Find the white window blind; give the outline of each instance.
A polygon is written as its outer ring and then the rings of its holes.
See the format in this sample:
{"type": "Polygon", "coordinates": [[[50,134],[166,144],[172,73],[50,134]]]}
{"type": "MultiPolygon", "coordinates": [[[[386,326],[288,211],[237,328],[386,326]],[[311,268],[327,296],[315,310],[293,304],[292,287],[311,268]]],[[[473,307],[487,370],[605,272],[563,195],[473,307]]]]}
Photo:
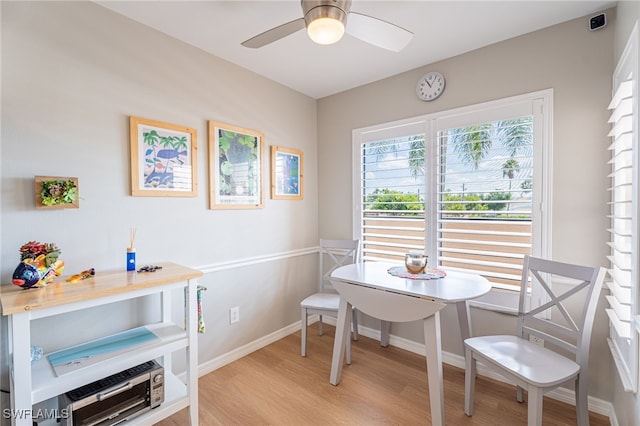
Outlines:
{"type": "Polygon", "coordinates": [[[511,119],[494,121],[441,130],[438,134],[439,148],[437,207],[437,248],[440,265],[445,268],[480,273],[491,281],[494,287],[518,291],[524,255],[532,253],[532,198],[534,178],[533,116],[528,115],[511,119]]]}
{"type": "MultiPolygon", "coordinates": [[[[638,231],[637,216],[633,213],[638,211],[638,171],[637,130],[634,131],[634,104],[637,109],[637,95],[634,97],[634,79],[620,82],[609,106],[612,111],[609,121],[612,127],[609,135],[612,141],[609,147],[611,153],[610,194],[611,192],[609,259],[610,265],[608,286],[611,294],[606,297],[610,307],[606,309],[611,325],[609,343],[626,390],[634,392],[637,386],[635,382],[637,363],[636,334],[631,322],[636,312],[638,277],[637,267],[638,251],[638,231]]],[[[636,121],[638,113],[636,109],[635,113],[636,121]]]]}
{"type": "Polygon", "coordinates": [[[611,142],[609,147],[610,153],[610,225],[609,258],[610,264],[608,286],[610,293],[606,298],[609,306],[606,311],[609,318],[610,328],[608,343],[625,391],[630,392],[638,392],[639,345],[640,317],[639,249],[640,245],[638,235],[638,214],[640,190],[638,183],[639,158],[638,143],[638,48],[639,42],[638,23],[636,23],[613,74],[613,96],[609,106],[611,113],[609,120],[611,128],[609,135],[611,142]]]}
{"type": "Polygon", "coordinates": [[[362,160],[358,179],[359,195],[359,208],[358,227],[361,231],[362,249],[362,260],[404,261],[405,252],[425,249],[424,171],[424,133],[415,133],[415,126],[398,127],[390,134],[385,130],[369,135],[366,142],[359,143],[357,156],[362,160]]]}
{"type": "Polygon", "coordinates": [[[609,135],[613,140],[609,148],[611,152],[611,174],[609,175],[611,183],[611,213],[610,244],[611,252],[609,259],[611,263],[609,287],[612,295],[606,297],[611,307],[607,312],[617,335],[625,339],[631,339],[631,313],[632,263],[634,252],[632,242],[633,214],[634,209],[633,190],[634,186],[633,177],[634,162],[632,138],[632,81],[626,81],[620,85],[609,106],[613,112],[609,120],[612,125],[612,129],[609,135]]]}

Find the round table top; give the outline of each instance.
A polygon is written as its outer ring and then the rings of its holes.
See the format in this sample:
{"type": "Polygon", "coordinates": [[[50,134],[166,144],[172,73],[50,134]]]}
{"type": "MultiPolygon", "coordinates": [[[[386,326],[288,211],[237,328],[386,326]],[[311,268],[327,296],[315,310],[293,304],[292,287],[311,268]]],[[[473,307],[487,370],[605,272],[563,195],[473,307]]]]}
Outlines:
{"type": "Polygon", "coordinates": [[[340,267],[333,271],[330,279],[350,283],[413,296],[424,297],[442,301],[446,303],[452,303],[477,298],[487,293],[492,289],[489,281],[478,274],[445,270],[447,277],[426,280],[403,278],[389,274],[388,270],[398,264],[384,262],[361,262],[340,267]]]}

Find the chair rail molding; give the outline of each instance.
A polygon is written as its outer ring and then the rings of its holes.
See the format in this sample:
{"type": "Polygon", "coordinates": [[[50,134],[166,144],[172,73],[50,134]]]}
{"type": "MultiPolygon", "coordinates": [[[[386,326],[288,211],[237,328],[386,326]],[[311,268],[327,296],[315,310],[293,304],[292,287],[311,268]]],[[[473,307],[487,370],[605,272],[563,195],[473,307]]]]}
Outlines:
{"type": "Polygon", "coordinates": [[[319,246],[315,246],[283,252],[279,252],[260,256],[256,256],[230,260],[194,267],[205,274],[244,267],[251,265],[287,259],[312,254],[317,254],[319,251],[319,246]]]}

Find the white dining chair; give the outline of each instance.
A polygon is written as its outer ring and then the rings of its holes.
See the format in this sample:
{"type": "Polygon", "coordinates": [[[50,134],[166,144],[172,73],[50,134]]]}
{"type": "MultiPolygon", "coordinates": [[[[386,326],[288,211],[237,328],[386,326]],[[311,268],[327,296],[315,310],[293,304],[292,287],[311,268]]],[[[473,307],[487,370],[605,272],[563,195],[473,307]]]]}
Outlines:
{"type": "Polygon", "coordinates": [[[490,370],[494,370],[517,386],[517,401],[524,402],[523,390],[528,392],[528,426],[538,426],[542,424],[543,393],[566,383],[574,382],[578,425],[585,426],[589,425],[587,392],[588,384],[588,362],[592,327],[605,274],[604,267],[587,267],[526,256],[524,261],[518,310],[517,335],[499,335],[472,337],[464,341],[466,362],[465,379],[465,399],[464,410],[467,416],[472,416],[477,363],[479,361],[490,370]],[[548,302],[532,309],[528,308],[528,297],[529,279],[536,280],[548,295],[548,302]],[[568,290],[561,294],[552,291],[559,278],[567,284],[568,290]],[[572,316],[567,307],[570,303],[574,311],[572,316]],[[535,343],[529,339],[538,339],[544,346],[535,343]],[[581,303],[577,304],[575,299],[581,297],[581,303]],[[556,352],[551,347],[561,350],[556,352]]]}
{"type": "MultiPolygon", "coordinates": [[[[319,257],[319,291],[307,297],[300,302],[302,323],[301,328],[301,356],[306,357],[308,316],[315,314],[319,316],[319,334],[323,335],[323,315],[337,317],[340,299],[339,295],[333,288],[329,280],[331,273],[340,266],[358,262],[360,258],[360,240],[343,240],[321,239],[319,257]]],[[[351,320],[353,327],[353,339],[358,340],[358,329],[357,312],[355,307],[352,311],[351,320]]],[[[347,365],[351,363],[350,344],[350,339],[347,339],[346,354],[347,365]]]]}

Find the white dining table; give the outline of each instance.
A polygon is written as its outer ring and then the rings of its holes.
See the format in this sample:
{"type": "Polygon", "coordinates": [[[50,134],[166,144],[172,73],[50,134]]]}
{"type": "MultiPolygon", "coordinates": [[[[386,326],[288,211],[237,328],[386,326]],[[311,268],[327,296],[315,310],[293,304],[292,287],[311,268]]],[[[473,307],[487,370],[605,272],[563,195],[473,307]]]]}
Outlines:
{"type": "Polygon", "coordinates": [[[341,297],[337,320],[330,378],[330,384],[336,385],[340,384],[345,350],[345,344],[350,330],[350,318],[347,314],[353,306],[363,313],[386,322],[405,322],[423,320],[424,330],[427,371],[432,425],[444,425],[444,397],[442,363],[440,322],[439,313],[447,304],[456,304],[462,339],[472,336],[467,300],[477,298],[489,292],[492,286],[488,280],[477,274],[452,271],[446,271],[446,277],[423,280],[399,277],[390,274],[388,269],[398,265],[385,262],[360,262],[336,268],[329,279],[341,297]]]}

